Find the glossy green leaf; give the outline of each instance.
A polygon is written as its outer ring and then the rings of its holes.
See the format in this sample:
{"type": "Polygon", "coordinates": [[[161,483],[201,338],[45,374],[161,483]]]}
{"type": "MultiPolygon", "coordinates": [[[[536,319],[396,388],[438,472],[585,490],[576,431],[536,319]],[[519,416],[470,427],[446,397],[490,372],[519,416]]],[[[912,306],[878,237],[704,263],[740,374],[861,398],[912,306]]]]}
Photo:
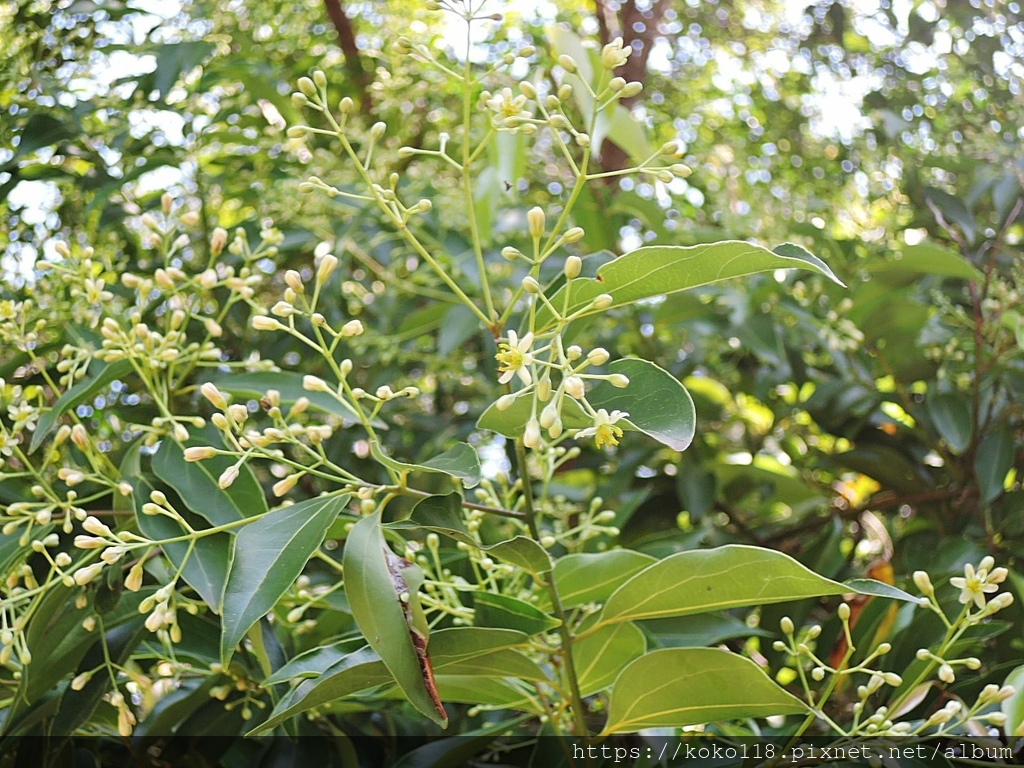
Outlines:
{"type": "Polygon", "coordinates": [[[628,622],[605,627],[573,644],[573,658],[579,684],[581,695],[588,696],[612,685],[625,666],[643,655],[647,649],[646,639],[641,629],[634,624],[628,622]]]}
{"type": "MultiPolygon", "coordinates": [[[[91,377],[76,384],[66,391],[39,419],[29,445],[29,453],[35,452],[55,426],[59,418],[70,410],[98,395],[112,382],[130,373],[131,366],[128,360],[120,360],[102,365],[91,377]]],[[[97,364],[93,364],[89,370],[94,370],[97,364]]]]}
{"type": "MultiPolygon", "coordinates": [[[[731,278],[780,269],[801,268],[818,272],[842,284],[825,263],[799,246],[786,243],[773,250],[743,241],[724,241],[694,246],[645,246],[602,265],[595,278],[579,278],[573,281],[567,311],[573,313],[589,305],[599,294],[612,295],[612,307],[621,306],[731,278]]],[[[549,309],[542,307],[537,311],[537,328],[541,331],[553,324],[554,319],[549,309]]],[[[550,298],[552,306],[563,307],[563,287],[550,298]]]]}
{"type": "Polygon", "coordinates": [[[473,704],[483,704],[503,708],[531,711],[539,714],[543,712],[543,707],[524,689],[516,686],[514,682],[505,679],[455,675],[438,675],[436,681],[440,697],[447,702],[473,704]]]}
{"type": "MultiPolygon", "coordinates": [[[[394,683],[394,678],[375,651],[367,647],[355,650],[345,647],[348,641],[312,650],[295,658],[264,681],[264,687],[297,679],[304,680],[280,699],[270,717],[253,732],[266,730],[299,713],[372,687],[394,683]]],[[[528,642],[528,636],[521,632],[503,629],[470,627],[459,627],[435,631],[427,644],[435,674],[450,669],[476,676],[509,671],[524,672],[532,677],[537,674],[537,666],[524,657],[511,660],[499,655],[510,649],[528,642]],[[474,664],[476,659],[492,658],[488,664],[474,664]],[[531,666],[521,663],[524,658],[531,666]]]]}
{"type": "MultiPolygon", "coordinates": [[[[396,588],[396,579],[389,565],[389,555],[393,557],[384,539],[380,509],[374,514],[363,518],[353,528],[345,544],[343,562],[347,595],[354,619],[369,643],[386,665],[408,699],[420,712],[443,726],[447,724],[447,717],[428,689],[425,675],[414,644],[409,623],[400,601],[400,590],[396,588]]],[[[407,589],[405,597],[411,602],[418,598],[407,589]]]]}
{"type": "Polygon", "coordinates": [[[221,657],[225,666],[239,643],[251,627],[272,609],[301,573],[309,559],[321,544],[330,525],[347,503],[349,496],[320,497],[277,509],[241,529],[235,537],[222,603],[223,629],[220,648],[221,657]]]}
{"type": "Polygon", "coordinates": [[[743,545],[727,545],[719,548],[681,552],[661,560],[632,576],[609,597],[600,616],[597,626],[626,621],[688,615],[744,606],[761,605],[826,595],[836,595],[855,591],[851,587],[819,576],[789,556],[775,551],[743,545]]]}
{"type": "MultiPolygon", "coordinates": [[[[270,390],[277,390],[280,394],[280,402],[282,406],[291,406],[300,398],[308,398],[311,408],[341,417],[344,422],[350,424],[359,422],[359,417],[350,405],[324,392],[309,392],[302,387],[303,375],[295,372],[277,371],[278,372],[235,373],[213,380],[219,389],[236,397],[259,400],[270,390]]],[[[382,425],[375,422],[375,427],[382,425]]]]}
{"type": "Polygon", "coordinates": [[[479,458],[474,448],[467,443],[459,442],[452,448],[430,459],[418,464],[401,462],[387,456],[377,441],[370,441],[372,455],[382,464],[398,471],[419,471],[446,474],[464,480],[469,487],[479,482],[480,476],[479,458]]]}
{"type": "Polygon", "coordinates": [[[970,409],[968,403],[968,396],[963,394],[945,394],[929,391],[925,400],[928,412],[940,435],[955,453],[960,453],[965,450],[970,440],[972,430],[970,409]]]}
{"type": "Polygon", "coordinates": [[[440,664],[435,663],[433,667],[435,674],[483,677],[484,678],[503,678],[507,677],[516,679],[541,681],[549,679],[536,663],[520,652],[512,649],[504,649],[456,661],[440,664]]]}
{"type": "Polygon", "coordinates": [[[675,648],[652,651],[626,666],[616,681],[610,697],[607,722],[601,734],[630,733],[646,728],[673,727],[734,719],[804,713],[808,711],[804,703],[778,686],[753,661],[727,651],[705,648],[675,648]]]}
{"type": "Polygon", "coordinates": [[[655,558],[633,550],[618,549],[605,552],[569,554],[557,560],[554,567],[553,575],[563,607],[568,608],[592,602],[603,602],[624,582],[634,574],[656,562],[655,558]]]}
{"type": "Polygon", "coordinates": [[[1015,444],[1011,429],[1003,429],[988,434],[979,444],[974,460],[974,469],[981,496],[980,502],[985,505],[1003,493],[1007,475],[1013,467],[1015,444]]]}
{"type": "Polygon", "coordinates": [[[730,639],[755,636],[770,637],[774,634],[763,629],[749,627],[746,622],[728,614],[704,613],[689,616],[647,620],[640,622],[640,626],[658,647],[699,647],[712,646],[730,639]]]}
{"type": "Polygon", "coordinates": [[[478,626],[497,627],[518,630],[530,635],[550,630],[559,626],[559,621],[530,604],[506,595],[479,591],[474,594],[475,622],[478,626]]]}
{"type": "Polygon", "coordinates": [[[243,464],[239,469],[239,475],[232,485],[225,489],[220,488],[218,481],[222,472],[236,463],[231,456],[219,456],[203,461],[187,462],[184,457],[184,447],[210,445],[202,439],[191,439],[182,446],[170,439],[162,441],[152,460],[153,472],[165,483],[175,490],[189,509],[207,520],[215,526],[233,522],[264,513],[268,509],[263,491],[248,465],[243,464]]]}
{"type": "MultiPolygon", "coordinates": [[[[588,393],[588,400],[596,408],[625,411],[630,416],[617,423],[622,429],[641,431],[675,450],[685,450],[692,440],[695,431],[696,415],[692,399],[683,385],[669,373],[651,362],[634,358],[613,361],[608,367],[609,373],[622,373],[630,379],[628,387],[619,389],[606,382],[601,383],[588,393]]],[[[532,411],[532,394],[516,398],[510,407],[502,412],[493,404],[485,410],[478,421],[478,428],[490,430],[511,438],[521,436],[532,411]]],[[[580,429],[592,426],[592,421],[573,400],[566,400],[561,416],[565,429],[580,429]]]]}
{"type": "Polygon", "coordinates": [[[547,573],[552,567],[551,558],[542,546],[529,537],[521,536],[491,545],[482,545],[468,532],[462,521],[461,507],[462,497],[457,493],[427,497],[417,504],[408,520],[390,524],[394,528],[420,528],[436,532],[474,547],[535,574],[547,573]]]}
{"type": "Polygon", "coordinates": [[[1003,684],[1007,686],[1011,686],[1015,689],[1015,693],[1001,703],[1001,710],[1007,719],[1005,731],[1008,736],[1019,737],[1024,735],[1024,665],[1013,670],[1007,677],[1003,684]]]}
{"type": "Polygon", "coordinates": [[[918,598],[896,587],[874,579],[860,578],[848,580],[844,583],[848,590],[860,594],[899,600],[907,602],[918,603],[918,598]]]}
{"type": "Polygon", "coordinates": [[[893,254],[892,260],[882,261],[873,261],[867,267],[868,271],[874,274],[903,271],[951,277],[957,277],[969,280],[981,280],[985,276],[959,253],[929,242],[912,245],[908,245],[893,254]]]}
{"type": "Polygon", "coordinates": [[[369,688],[392,683],[394,678],[376,652],[367,646],[343,657],[325,669],[319,677],[305,680],[285,694],[276,704],[268,719],[252,730],[250,736],[270,729],[299,713],[369,688]]]}

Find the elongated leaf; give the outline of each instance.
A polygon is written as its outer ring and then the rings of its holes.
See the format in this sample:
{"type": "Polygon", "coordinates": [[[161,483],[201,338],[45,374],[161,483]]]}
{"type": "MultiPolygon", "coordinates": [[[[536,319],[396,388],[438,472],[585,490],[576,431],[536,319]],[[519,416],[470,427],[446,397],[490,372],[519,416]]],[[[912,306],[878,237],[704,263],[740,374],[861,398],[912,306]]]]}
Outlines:
{"type": "MultiPolygon", "coordinates": [[[[231,457],[221,456],[198,462],[185,462],[183,447],[171,440],[164,440],[153,457],[152,468],[157,477],[175,490],[189,509],[215,525],[222,525],[266,512],[268,508],[262,489],[248,465],[241,465],[237,479],[226,489],[221,489],[218,483],[219,477],[223,471],[235,463],[231,457]]],[[[211,445],[200,438],[186,441],[185,447],[211,445]]]]}
{"type": "MultiPolygon", "coordinates": [[[[253,732],[266,730],[303,711],[353,694],[365,689],[395,682],[394,678],[375,651],[368,647],[356,650],[343,649],[343,642],[310,651],[295,658],[264,681],[264,687],[295,679],[303,679],[302,683],[281,698],[270,717],[253,732]]],[[[542,679],[535,664],[519,653],[515,659],[501,655],[510,649],[528,643],[529,637],[521,632],[497,628],[457,627],[437,631],[431,634],[429,648],[435,672],[440,674],[446,669],[470,676],[506,676],[512,673],[522,673],[532,679],[542,679]]]]}
{"type": "MultiPolygon", "coordinates": [[[[232,536],[227,531],[196,538],[190,552],[189,542],[181,541],[162,545],[163,551],[176,568],[181,569],[181,576],[199,595],[215,613],[220,613],[230,554],[232,536]]],[[[184,536],[186,532],[179,523],[163,515],[153,516],[144,514],[141,509],[149,500],[150,494],[154,489],[147,479],[123,474],[122,479],[132,485],[135,516],[140,531],[150,539],[156,541],[184,536]]],[[[183,510],[186,519],[197,531],[202,529],[198,518],[183,510]]]]}
{"type": "Polygon", "coordinates": [[[1004,681],[1004,685],[1012,686],[1016,692],[1010,697],[1001,703],[1001,711],[1007,717],[1006,734],[1015,737],[1024,736],[1024,665],[1013,670],[1004,681]]]}
{"type": "MultiPolygon", "coordinates": [[[[359,422],[358,416],[351,406],[324,392],[309,392],[302,387],[303,375],[299,373],[280,371],[237,374],[232,374],[213,380],[219,389],[235,396],[260,400],[269,389],[280,392],[280,401],[283,406],[290,406],[303,397],[309,400],[310,406],[322,412],[339,416],[347,425],[359,422]]],[[[375,427],[387,426],[374,422],[375,427]]]]}
{"type": "Polygon", "coordinates": [[[656,558],[632,550],[619,549],[606,552],[571,554],[556,560],[553,575],[563,607],[569,608],[592,602],[603,602],[624,582],[634,574],[656,562],[656,558]]]}
{"type": "Polygon", "coordinates": [[[467,443],[459,442],[452,448],[439,455],[419,464],[401,462],[387,456],[377,441],[371,441],[370,446],[374,457],[382,464],[398,471],[419,471],[446,474],[464,480],[471,487],[479,482],[480,476],[479,458],[474,448],[467,443]]]}
{"type": "Polygon", "coordinates": [[[404,754],[391,768],[458,768],[475,763],[470,759],[489,747],[496,738],[530,719],[531,715],[525,715],[514,719],[461,733],[457,736],[431,741],[404,754]]]}
{"type": "Polygon", "coordinates": [[[578,679],[581,695],[588,696],[612,685],[625,666],[646,653],[646,639],[641,629],[632,623],[623,623],[605,627],[574,644],[573,649],[573,658],[578,679]]]}
{"type": "Polygon", "coordinates": [[[366,689],[393,682],[394,678],[376,652],[367,646],[343,657],[330,666],[318,677],[305,680],[287,693],[279,700],[267,720],[252,730],[250,736],[270,729],[293,716],[307,710],[366,689]]]}
{"type": "MultiPolygon", "coordinates": [[[[346,542],[343,559],[347,595],[354,619],[369,643],[386,665],[409,701],[422,713],[442,726],[447,726],[447,716],[433,689],[426,654],[414,644],[411,626],[402,605],[402,595],[388,561],[389,554],[381,526],[381,513],[379,509],[355,524],[346,542]]],[[[416,599],[416,595],[409,589],[404,596],[407,605],[416,599]]]]}
{"type": "Polygon", "coordinates": [[[274,511],[246,526],[236,535],[222,602],[223,626],[220,653],[225,666],[239,643],[251,627],[269,612],[301,573],[307,562],[322,542],[329,526],[349,500],[346,495],[316,498],[274,511]]]}
{"type": "Polygon", "coordinates": [[[940,435],[955,453],[960,453],[966,449],[971,437],[971,416],[967,403],[966,395],[946,394],[929,391],[925,400],[928,412],[940,435]]]}
{"type": "Polygon", "coordinates": [[[981,496],[981,503],[986,504],[994,500],[1003,492],[1006,477],[1013,465],[1015,447],[1012,433],[1008,428],[988,434],[981,442],[975,455],[974,468],[981,496]]]}
{"type": "Polygon", "coordinates": [[[29,453],[36,451],[56,424],[59,418],[73,408],[93,398],[114,381],[128,374],[132,370],[128,360],[119,360],[104,365],[89,378],[76,384],[66,391],[54,404],[52,408],[41,416],[37,424],[29,446],[29,453]]]}
{"type": "Polygon", "coordinates": [[[835,595],[855,591],[852,587],[819,576],[789,556],[775,551],[742,545],[730,545],[713,549],[682,552],[663,559],[636,574],[618,588],[607,600],[597,626],[625,621],[688,615],[744,606],[760,605],[825,595],[835,595]]]}
{"type": "Polygon", "coordinates": [[[521,631],[531,635],[559,627],[559,621],[530,604],[509,596],[485,592],[477,592],[474,596],[475,619],[476,625],[507,628],[521,631]]]}
{"type": "Polygon", "coordinates": [[[874,579],[861,578],[848,580],[844,583],[849,591],[861,594],[882,597],[916,603],[920,602],[918,598],[896,587],[874,579]]]}
{"type": "MultiPolygon", "coordinates": [[[[774,251],[743,241],[725,241],[688,247],[676,246],[645,246],[624,255],[600,267],[596,278],[579,278],[573,281],[567,310],[570,314],[585,307],[601,294],[612,295],[612,307],[623,306],[642,300],[680,291],[735,277],[779,269],[800,268],[816,271],[842,284],[825,263],[799,246],[785,243],[774,251]]],[[[538,330],[543,330],[555,321],[547,306],[537,309],[538,330]]],[[[550,297],[552,306],[563,307],[563,288],[550,297]]]]}
{"type": "Polygon", "coordinates": [[[507,679],[489,678],[455,675],[437,675],[437,686],[442,700],[456,703],[483,704],[504,708],[531,711],[539,714],[544,711],[542,705],[535,701],[526,691],[507,679]]]}
{"type": "MultiPolygon", "coordinates": [[[[609,372],[625,374],[631,381],[627,387],[619,389],[603,381],[588,394],[588,399],[595,408],[625,411],[630,416],[617,423],[622,429],[641,431],[675,450],[685,450],[692,440],[695,430],[696,414],[692,399],[684,386],[669,373],[652,363],[640,359],[628,358],[615,361],[608,366],[609,372]]],[[[493,404],[484,411],[476,426],[513,438],[522,435],[526,424],[532,413],[532,394],[516,397],[510,407],[502,412],[493,404]]],[[[574,401],[566,399],[561,418],[566,429],[580,429],[592,426],[592,421],[574,401]]]]}
{"type": "Polygon", "coordinates": [[[463,524],[461,514],[461,497],[457,492],[441,496],[437,495],[425,498],[416,505],[410,519],[389,525],[395,528],[420,528],[436,532],[479,549],[534,574],[546,573],[552,569],[551,558],[542,546],[529,537],[521,536],[491,545],[482,545],[470,534],[463,524]]]}
{"type": "Polygon", "coordinates": [[[898,272],[903,271],[962,278],[969,280],[982,280],[984,276],[977,268],[957,252],[944,248],[934,243],[926,242],[905,246],[893,256],[892,260],[882,261],[873,260],[866,268],[873,273],[898,272]]]}
{"type": "Polygon", "coordinates": [[[610,697],[608,719],[602,734],[631,733],[645,728],[672,727],[741,718],[760,717],[808,712],[806,705],[771,681],[759,667],[748,659],[726,651],[703,648],[676,648],[652,651],[626,666],[616,681],[610,697]]]}
{"type": "Polygon", "coordinates": [[[504,649],[462,660],[450,662],[443,665],[435,664],[433,669],[437,675],[449,675],[472,676],[487,678],[503,678],[507,677],[524,680],[547,680],[548,678],[536,663],[520,652],[512,649],[504,649]]]}

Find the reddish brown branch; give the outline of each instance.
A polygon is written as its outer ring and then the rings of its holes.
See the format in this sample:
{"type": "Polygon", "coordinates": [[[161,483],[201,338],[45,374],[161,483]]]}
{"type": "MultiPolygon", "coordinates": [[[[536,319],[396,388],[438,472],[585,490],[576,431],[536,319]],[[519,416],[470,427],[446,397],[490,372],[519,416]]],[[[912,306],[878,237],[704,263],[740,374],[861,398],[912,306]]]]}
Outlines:
{"type": "Polygon", "coordinates": [[[345,59],[345,67],[358,96],[361,110],[364,114],[370,112],[373,106],[372,99],[369,89],[371,78],[368,72],[364,68],[353,25],[345,11],[341,0],[324,0],[324,6],[328,16],[337,33],[339,44],[345,59]]]}

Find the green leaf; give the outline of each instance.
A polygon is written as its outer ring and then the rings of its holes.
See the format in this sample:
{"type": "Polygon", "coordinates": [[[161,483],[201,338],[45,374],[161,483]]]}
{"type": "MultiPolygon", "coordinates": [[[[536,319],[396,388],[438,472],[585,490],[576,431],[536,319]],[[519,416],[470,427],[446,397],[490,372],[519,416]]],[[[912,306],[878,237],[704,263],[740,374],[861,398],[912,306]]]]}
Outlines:
{"type": "MultiPolygon", "coordinates": [[[[480,324],[478,319],[468,307],[461,303],[452,307],[446,314],[442,323],[438,337],[438,352],[442,357],[446,357],[461,346],[480,330],[480,324]]],[[[507,136],[512,134],[501,133],[497,136],[507,136]]]]}
{"type": "Polygon", "coordinates": [[[869,272],[875,274],[893,272],[913,272],[972,280],[983,280],[983,274],[960,254],[933,243],[926,242],[906,246],[894,254],[892,260],[883,261],[874,260],[866,267],[869,272]]]}
{"type": "Polygon", "coordinates": [[[454,492],[450,494],[430,496],[416,504],[409,519],[390,524],[391,528],[420,528],[436,532],[479,549],[534,574],[544,574],[552,569],[552,561],[546,550],[538,543],[529,537],[521,536],[491,545],[482,545],[470,534],[462,522],[461,509],[462,497],[454,492]]]}
{"type": "Polygon", "coordinates": [[[930,389],[925,400],[928,412],[939,434],[949,445],[952,450],[958,454],[964,451],[970,441],[972,430],[971,415],[967,402],[967,397],[963,395],[938,393],[930,389]]]}
{"type": "Polygon", "coordinates": [[[626,549],[616,549],[609,552],[569,554],[556,561],[553,572],[553,577],[559,593],[563,607],[570,608],[587,603],[604,601],[624,582],[634,574],[656,562],[655,558],[642,553],[626,549]]]}
{"type": "Polygon", "coordinates": [[[1011,686],[1015,689],[1015,693],[1009,698],[1004,700],[1001,704],[1001,711],[1007,718],[1005,732],[1008,736],[1017,737],[1024,736],[1024,665],[1013,670],[1004,681],[1004,685],[1011,686]]]}
{"type": "Polygon", "coordinates": [[[808,712],[804,703],[778,686],[753,661],[726,651],[704,648],[674,648],[653,651],[630,663],[617,678],[611,694],[607,722],[601,735],[635,732],[645,728],[673,727],[736,719],[808,712]]]}
{"type": "Polygon", "coordinates": [[[987,435],[978,446],[974,461],[974,469],[981,496],[980,503],[986,504],[997,498],[1003,491],[1007,475],[1013,467],[1015,446],[1012,430],[1003,429],[987,435]]]}
{"type": "MultiPolygon", "coordinates": [[[[54,427],[58,419],[69,410],[93,398],[105,389],[112,382],[128,374],[132,370],[128,360],[119,360],[104,365],[89,378],[76,384],[65,392],[54,404],[51,409],[47,411],[40,417],[29,446],[29,453],[36,451],[54,427]]],[[[89,366],[92,371],[94,366],[89,366]]]]}
{"type": "MultiPolygon", "coordinates": [[[[735,277],[779,269],[802,268],[818,272],[843,285],[825,263],[799,246],[787,243],[772,250],[744,241],[723,241],[717,243],[689,246],[645,246],[602,265],[595,278],[578,278],[572,282],[567,312],[572,313],[589,305],[599,294],[612,295],[612,307],[617,307],[735,277]]],[[[547,306],[537,309],[537,331],[542,331],[553,325],[555,320],[547,306]]],[[[563,307],[563,287],[549,299],[554,307],[563,307]]]]}
{"type": "Polygon", "coordinates": [[[272,511],[256,521],[245,526],[235,537],[222,604],[223,627],[219,654],[225,667],[238,644],[253,625],[271,610],[301,573],[307,562],[322,542],[329,526],[348,501],[348,494],[316,498],[272,511]]]}
{"type": "Polygon", "coordinates": [[[295,715],[307,710],[350,695],[359,691],[393,682],[394,678],[376,652],[367,646],[343,657],[330,666],[318,677],[304,681],[286,693],[276,704],[268,719],[252,730],[249,736],[268,730],[295,715]]]}
{"type": "MultiPolygon", "coordinates": [[[[606,382],[602,382],[588,393],[588,399],[594,407],[628,412],[629,417],[617,423],[623,429],[641,431],[673,449],[681,451],[688,447],[695,433],[696,415],[692,399],[684,386],[669,373],[651,362],[634,358],[613,361],[608,367],[609,373],[622,373],[630,379],[628,387],[619,389],[606,382]]],[[[532,414],[533,402],[532,393],[516,397],[510,407],[500,412],[494,403],[487,408],[478,421],[477,428],[490,430],[511,438],[522,435],[525,426],[532,414]]],[[[561,418],[566,429],[580,429],[592,426],[592,420],[575,401],[567,398],[564,402],[561,418]]]]}
{"type": "Polygon", "coordinates": [[[581,695],[589,696],[612,685],[625,666],[646,653],[647,648],[646,639],[641,629],[634,624],[628,622],[611,626],[607,626],[573,644],[573,659],[578,678],[581,695]]]}
{"type": "Polygon", "coordinates": [[[661,560],[632,576],[609,597],[600,616],[597,626],[627,621],[689,615],[731,608],[773,603],[854,591],[851,587],[819,576],[789,556],[775,551],[743,545],[729,545],[713,549],[681,552],[661,560]]]}
{"type": "MultiPolygon", "coordinates": [[[[279,391],[281,406],[290,406],[303,397],[309,400],[311,407],[322,412],[338,416],[347,424],[359,423],[358,416],[352,407],[324,392],[312,392],[304,390],[302,382],[304,375],[292,372],[278,371],[279,372],[235,373],[213,380],[219,389],[236,397],[259,400],[271,389],[279,391]]],[[[373,426],[387,428],[383,424],[375,421],[373,426]]]]}
{"type": "Polygon", "coordinates": [[[382,464],[397,471],[420,471],[445,474],[464,480],[467,486],[471,487],[479,482],[480,476],[479,458],[474,448],[467,443],[459,442],[452,448],[428,460],[418,464],[401,462],[387,456],[377,441],[370,441],[372,455],[382,464]]]}
{"type": "MultiPolygon", "coordinates": [[[[163,551],[174,566],[181,570],[181,576],[198,594],[215,613],[220,613],[230,554],[232,536],[227,531],[196,538],[191,549],[188,542],[182,541],[160,545],[163,551]]],[[[179,523],[163,515],[145,515],[141,509],[149,500],[150,494],[154,489],[147,479],[126,474],[121,478],[132,486],[135,518],[141,532],[152,540],[161,540],[179,537],[187,533],[179,523]]],[[[186,519],[197,530],[201,530],[198,519],[186,519]]]]}
{"type": "Polygon", "coordinates": [[[520,652],[512,649],[505,649],[444,664],[434,664],[434,673],[438,674],[481,677],[486,678],[502,678],[507,677],[524,680],[546,681],[547,676],[536,663],[520,652]]]}
{"type": "Polygon", "coordinates": [[[514,682],[505,679],[455,675],[438,675],[436,679],[439,694],[443,701],[456,703],[483,704],[501,708],[525,710],[539,713],[543,712],[542,706],[531,698],[524,690],[516,686],[514,682]]]}
{"type": "Polygon", "coordinates": [[[730,639],[755,636],[771,637],[772,633],[763,629],[751,628],[743,621],[728,614],[705,613],[688,616],[663,619],[654,619],[641,622],[640,626],[655,643],[658,647],[697,647],[712,646],[730,639]]]}
{"type": "Polygon", "coordinates": [[[873,579],[859,578],[844,582],[848,590],[860,594],[899,600],[919,604],[919,598],[891,585],[873,579]]]}
{"type": "Polygon", "coordinates": [[[218,456],[203,461],[187,462],[184,457],[184,447],[207,446],[209,441],[193,437],[182,446],[170,439],[163,440],[152,461],[153,472],[165,483],[175,490],[189,509],[216,526],[234,522],[266,512],[268,508],[263,491],[248,465],[243,464],[234,483],[226,489],[221,489],[218,483],[219,477],[224,470],[236,463],[231,456],[218,456]]]}
{"type": "MultiPolygon", "coordinates": [[[[347,595],[354,619],[369,643],[386,665],[410,702],[423,714],[443,726],[447,726],[447,716],[436,697],[436,692],[428,689],[428,676],[415,647],[411,628],[401,601],[400,574],[393,573],[388,556],[397,559],[386,546],[381,523],[381,512],[379,508],[374,514],[364,518],[355,524],[345,544],[343,562],[347,595]]],[[[417,598],[405,587],[408,605],[417,598]]]]}
{"type": "Polygon", "coordinates": [[[487,592],[475,592],[474,597],[475,618],[474,623],[478,626],[498,627],[517,630],[532,635],[547,631],[560,625],[559,621],[530,604],[509,596],[487,592]]]}
{"type": "MultiPolygon", "coordinates": [[[[288,692],[278,703],[270,717],[252,733],[266,730],[296,714],[369,688],[394,683],[394,678],[375,651],[366,647],[355,651],[343,647],[352,641],[343,642],[315,649],[296,657],[264,681],[263,685],[268,686],[296,679],[305,679],[300,685],[288,692]]],[[[504,658],[493,659],[490,667],[472,664],[475,659],[496,656],[506,650],[527,643],[529,639],[524,633],[512,630],[474,627],[457,627],[432,632],[428,647],[436,674],[445,669],[473,671],[473,675],[484,672],[513,670],[535,675],[536,665],[526,666],[517,658],[514,662],[504,658]]]]}

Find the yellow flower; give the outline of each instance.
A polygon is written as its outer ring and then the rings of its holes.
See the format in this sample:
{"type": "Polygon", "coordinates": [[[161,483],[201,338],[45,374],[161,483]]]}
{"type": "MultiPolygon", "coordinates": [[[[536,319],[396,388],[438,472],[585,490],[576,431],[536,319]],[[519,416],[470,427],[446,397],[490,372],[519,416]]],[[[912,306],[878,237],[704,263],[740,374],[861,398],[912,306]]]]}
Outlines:
{"type": "Polygon", "coordinates": [[[532,349],[534,338],[533,333],[528,333],[520,340],[515,331],[509,330],[508,335],[508,341],[499,343],[497,355],[495,355],[500,373],[499,382],[503,384],[508,383],[514,375],[518,375],[524,385],[528,386],[533,382],[528,366],[533,362],[532,349]]]}
{"type": "Polygon", "coordinates": [[[615,423],[628,416],[629,413],[613,410],[610,415],[606,409],[597,409],[594,419],[593,426],[579,431],[576,435],[577,439],[583,437],[594,436],[596,447],[600,448],[606,445],[613,446],[618,444],[618,440],[623,436],[623,430],[615,423]]]}

